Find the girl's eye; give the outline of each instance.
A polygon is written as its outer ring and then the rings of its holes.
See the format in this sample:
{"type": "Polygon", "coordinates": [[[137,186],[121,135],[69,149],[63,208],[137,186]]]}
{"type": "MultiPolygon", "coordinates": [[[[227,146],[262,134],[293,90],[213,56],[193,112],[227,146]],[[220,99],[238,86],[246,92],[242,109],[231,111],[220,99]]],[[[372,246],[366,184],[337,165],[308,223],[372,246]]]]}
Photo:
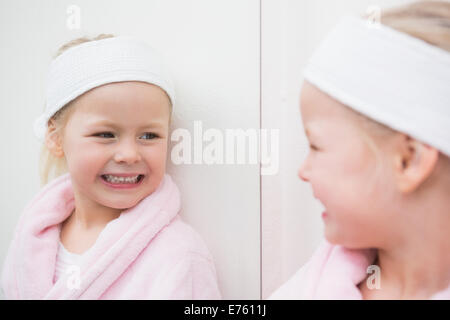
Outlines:
{"type": "Polygon", "coordinates": [[[94,136],[108,135],[112,135],[112,136],[114,135],[109,132],[103,132],[101,133],[95,134],[94,136]]]}
{"type": "MultiPolygon", "coordinates": [[[[153,133],[147,132],[149,133],[146,133],[142,136],[146,136],[149,137],[145,140],[149,140],[153,139],[158,138],[158,135],[153,133]]],[[[111,138],[108,136],[105,137],[104,135],[109,135],[113,137],[115,136],[112,133],[108,132],[103,132],[101,133],[96,134],[93,136],[98,136],[107,138],[111,138]]]]}
{"type": "Polygon", "coordinates": [[[158,135],[153,133],[147,132],[149,133],[146,133],[143,135],[149,137],[148,140],[158,138],[158,135]]]}
{"type": "Polygon", "coordinates": [[[316,151],[319,149],[314,145],[310,144],[310,149],[316,151]]]}

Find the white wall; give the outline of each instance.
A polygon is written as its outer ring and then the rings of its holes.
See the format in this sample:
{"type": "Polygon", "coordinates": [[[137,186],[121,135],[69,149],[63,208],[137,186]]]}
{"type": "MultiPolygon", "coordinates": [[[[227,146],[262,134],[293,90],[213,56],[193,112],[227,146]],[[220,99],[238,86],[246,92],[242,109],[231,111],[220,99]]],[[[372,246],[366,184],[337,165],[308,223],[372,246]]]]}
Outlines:
{"type": "MultiPolygon", "coordinates": [[[[192,121],[202,119],[204,128],[257,128],[259,124],[259,1],[220,0],[86,1],[47,0],[43,1],[2,0],[0,4],[0,89],[0,112],[2,147],[0,170],[3,183],[0,187],[1,224],[0,228],[0,263],[2,264],[17,220],[24,206],[39,189],[38,168],[39,145],[32,132],[32,121],[43,111],[45,86],[44,81],[48,65],[59,46],[71,39],[84,35],[92,36],[102,33],[140,35],[165,55],[174,77],[178,101],[174,116],[174,127],[188,128],[192,133],[192,121]],[[81,30],[71,30],[66,27],[67,7],[74,4],[81,9],[81,30]]],[[[182,193],[182,215],[205,239],[215,259],[223,297],[229,299],[256,299],[260,298],[259,273],[260,266],[259,249],[259,165],[214,166],[200,165],[185,165],[175,166],[169,164],[169,170],[182,193]]]]}

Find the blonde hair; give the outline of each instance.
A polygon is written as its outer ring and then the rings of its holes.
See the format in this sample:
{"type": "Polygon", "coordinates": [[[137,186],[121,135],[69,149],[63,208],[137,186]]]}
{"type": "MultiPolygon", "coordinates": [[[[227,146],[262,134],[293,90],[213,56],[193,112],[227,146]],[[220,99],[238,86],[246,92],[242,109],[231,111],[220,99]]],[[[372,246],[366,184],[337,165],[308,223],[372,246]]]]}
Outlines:
{"type": "MultiPolygon", "coordinates": [[[[41,186],[45,185],[50,181],[63,174],[68,172],[67,163],[65,157],[55,157],[47,147],[46,143],[44,142],[41,147],[39,162],[39,171],[41,186]]],[[[49,119],[54,125],[55,129],[51,134],[58,134],[62,137],[66,123],[72,112],[73,108],[71,107],[76,99],[70,102],[60,109],[49,119]]],[[[86,42],[115,37],[111,34],[101,34],[93,38],[83,37],[72,40],[66,43],[60,47],[54,57],[54,59],[70,48],[86,42]]]]}
{"type": "MultiPolygon", "coordinates": [[[[450,52],[450,3],[442,1],[421,1],[386,10],[381,12],[380,19],[380,23],[384,25],[413,36],[440,48],[450,52]]],[[[359,118],[362,129],[362,136],[372,150],[376,158],[379,160],[380,155],[378,143],[383,141],[398,132],[386,126],[369,118],[353,110],[351,111],[359,118]]],[[[450,158],[441,153],[442,159],[450,164],[450,158]]],[[[381,162],[377,160],[377,165],[381,162]]],[[[378,166],[376,171],[380,168],[378,166]]]]}

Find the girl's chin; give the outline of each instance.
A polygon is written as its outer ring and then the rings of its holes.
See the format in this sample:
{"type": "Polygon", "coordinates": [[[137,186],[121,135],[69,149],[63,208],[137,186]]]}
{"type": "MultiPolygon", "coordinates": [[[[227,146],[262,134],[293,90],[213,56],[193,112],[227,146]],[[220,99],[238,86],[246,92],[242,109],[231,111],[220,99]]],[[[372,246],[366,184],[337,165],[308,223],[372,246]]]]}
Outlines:
{"type": "Polygon", "coordinates": [[[324,235],[328,243],[332,244],[333,245],[339,245],[344,247],[348,249],[362,249],[370,247],[371,246],[364,246],[362,242],[354,239],[350,239],[347,237],[342,236],[342,233],[339,233],[334,230],[329,230],[325,229],[325,231],[324,235]]]}
{"type": "Polygon", "coordinates": [[[114,202],[108,201],[101,204],[104,206],[112,209],[119,210],[126,210],[135,206],[138,203],[135,201],[116,201],[114,202]]]}
{"type": "Polygon", "coordinates": [[[342,238],[339,233],[338,230],[334,229],[332,225],[331,226],[329,222],[326,222],[324,228],[324,235],[327,241],[332,244],[340,244],[342,239],[342,238]]]}

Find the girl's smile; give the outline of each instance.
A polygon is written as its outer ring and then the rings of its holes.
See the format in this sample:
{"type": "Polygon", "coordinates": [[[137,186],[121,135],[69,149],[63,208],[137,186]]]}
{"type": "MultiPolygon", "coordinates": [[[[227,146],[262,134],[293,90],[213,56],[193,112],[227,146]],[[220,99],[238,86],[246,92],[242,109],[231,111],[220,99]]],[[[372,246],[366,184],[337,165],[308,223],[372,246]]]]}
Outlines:
{"type": "Polygon", "coordinates": [[[125,174],[111,174],[105,175],[105,174],[100,176],[102,182],[107,186],[116,189],[131,189],[140,186],[143,182],[145,175],[139,174],[133,174],[129,175],[125,174]]]}

